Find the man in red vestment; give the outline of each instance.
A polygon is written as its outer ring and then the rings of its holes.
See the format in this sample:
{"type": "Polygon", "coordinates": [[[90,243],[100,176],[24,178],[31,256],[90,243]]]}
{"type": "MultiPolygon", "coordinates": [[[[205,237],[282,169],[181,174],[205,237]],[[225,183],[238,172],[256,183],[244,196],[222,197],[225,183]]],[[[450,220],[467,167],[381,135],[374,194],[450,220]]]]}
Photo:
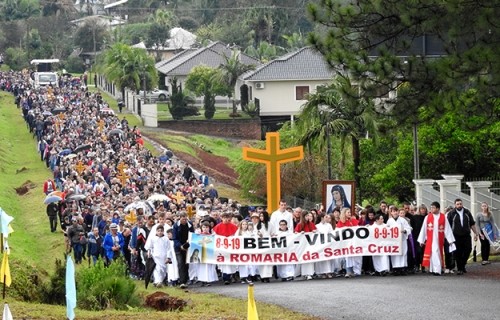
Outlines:
{"type": "Polygon", "coordinates": [[[422,264],[423,267],[429,268],[429,271],[435,275],[441,275],[444,262],[443,258],[444,248],[444,238],[450,243],[450,252],[454,245],[455,240],[450,225],[444,214],[440,212],[440,204],[437,202],[433,202],[430,207],[430,213],[425,218],[417,241],[423,246],[425,246],[422,264]]]}
{"type": "MultiPolygon", "coordinates": [[[[227,212],[221,213],[222,222],[217,225],[213,228],[213,232],[218,235],[228,237],[235,235],[237,231],[238,227],[231,223],[231,214],[227,212]]],[[[220,265],[221,270],[223,274],[223,278],[224,284],[228,285],[232,282],[230,282],[232,274],[236,272],[236,267],[229,265],[220,265]]]]}

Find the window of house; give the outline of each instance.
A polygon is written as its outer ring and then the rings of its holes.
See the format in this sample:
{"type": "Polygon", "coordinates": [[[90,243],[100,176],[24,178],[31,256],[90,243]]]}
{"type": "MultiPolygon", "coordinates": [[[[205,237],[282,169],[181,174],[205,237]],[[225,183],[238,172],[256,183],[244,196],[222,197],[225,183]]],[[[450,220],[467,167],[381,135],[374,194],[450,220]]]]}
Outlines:
{"type": "Polygon", "coordinates": [[[296,100],[304,100],[306,99],[306,95],[309,94],[309,86],[296,86],[295,89],[296,100]]]}

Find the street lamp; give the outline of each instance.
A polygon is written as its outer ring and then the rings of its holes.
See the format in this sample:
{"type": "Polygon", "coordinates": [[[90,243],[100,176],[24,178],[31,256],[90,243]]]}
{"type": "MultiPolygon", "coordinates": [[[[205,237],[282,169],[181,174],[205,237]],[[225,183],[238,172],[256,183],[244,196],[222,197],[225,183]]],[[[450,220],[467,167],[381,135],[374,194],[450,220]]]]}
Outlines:
{"type": "Polygon", "coordinates": [[[325,106],[320,106],[320,113],[321,117],[320,117],[322,125],[326,126],[325,127],[325,129],[327,144],[327,164],[328,180],[332,180],[331,163],[331,149],[330,132],[329,125],[330,115],[331,115],[327,107],[325,106]]]}

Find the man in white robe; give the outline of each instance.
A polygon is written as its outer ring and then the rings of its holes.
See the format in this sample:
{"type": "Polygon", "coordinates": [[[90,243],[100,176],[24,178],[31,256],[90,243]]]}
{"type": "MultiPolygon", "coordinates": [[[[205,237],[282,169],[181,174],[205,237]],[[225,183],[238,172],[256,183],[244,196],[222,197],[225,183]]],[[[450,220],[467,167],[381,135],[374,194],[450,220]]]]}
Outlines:
{"type": "Polygon", "coordinates": [[[418,241],[422,246],[426,246],[424,250],[424,256],[422,266],[428,267],[430,272],[436,275],[441,275],[444,264],[444,260],[443,256],[444,250],[444,237],[449,242],[450,251],[453,251],[455,239],[452,232],[451,227],[448,221],[440,211],[440,204],[437,202],[433,202],[430,207],[430,214],[425,217],[422,228],[418,237],[418,241]],[[433,239],[428,239],[430,235],[433,239]]]}

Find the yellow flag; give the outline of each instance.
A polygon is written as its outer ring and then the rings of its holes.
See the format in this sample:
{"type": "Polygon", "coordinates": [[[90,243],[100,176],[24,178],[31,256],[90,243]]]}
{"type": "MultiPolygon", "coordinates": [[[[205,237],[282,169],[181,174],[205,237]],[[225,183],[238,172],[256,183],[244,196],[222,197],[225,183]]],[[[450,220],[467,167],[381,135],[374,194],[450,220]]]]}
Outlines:
{"type": "Polygon", "coordinates": [[[1,267],[0,272],[0,282],[3,283],[5,278],[5,285],[9,287],[10,287],[12,281],[10,272],[10,268],[8,262],[8,256],[6,251],[4,251],[4,253],[1,267]]]}
{"type": "Polygon", "coordinates": [[[254,294],[254,288],[253,284],[252,284],[248,286],[248,314],[247,319],[250,320],[258,320],[259,318],[256,305],[255,303],[254,294]]]}

